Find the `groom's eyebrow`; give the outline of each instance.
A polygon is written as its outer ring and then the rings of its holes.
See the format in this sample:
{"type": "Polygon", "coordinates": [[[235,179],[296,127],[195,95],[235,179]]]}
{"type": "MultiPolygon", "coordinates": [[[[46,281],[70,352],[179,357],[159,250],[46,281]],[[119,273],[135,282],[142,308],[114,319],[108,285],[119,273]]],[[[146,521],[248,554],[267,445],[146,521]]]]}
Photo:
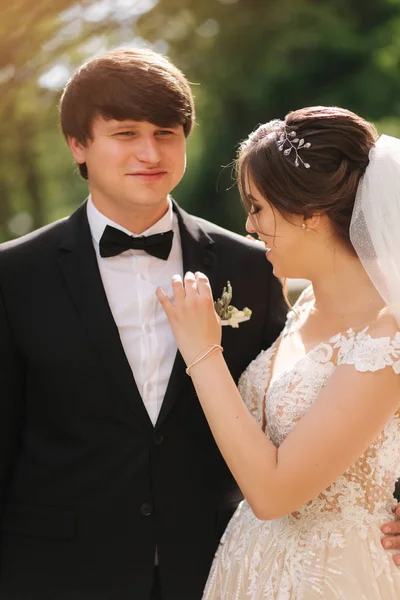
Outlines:
{"type": "Polygon", "coordinates": [[[115,124],[113,124],[110,126],[114,129],[136,128],[138,127],[138,123],[133,121],[127,120],[126,121],[122,121],[115,124]]]}

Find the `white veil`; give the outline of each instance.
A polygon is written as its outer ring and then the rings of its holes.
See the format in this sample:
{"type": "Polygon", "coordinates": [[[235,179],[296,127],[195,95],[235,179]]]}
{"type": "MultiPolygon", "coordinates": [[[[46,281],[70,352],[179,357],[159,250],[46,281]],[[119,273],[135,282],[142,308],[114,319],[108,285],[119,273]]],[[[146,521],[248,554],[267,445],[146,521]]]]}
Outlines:
{"type": "Polygon", "coordinates": [[[365,173],[359,184],[350,226],[350,240],[368,275],[381,296],[400,324],[400,139],[385,135],[382,135],[371,150],[369,156],[370,161],[365,173]]]}

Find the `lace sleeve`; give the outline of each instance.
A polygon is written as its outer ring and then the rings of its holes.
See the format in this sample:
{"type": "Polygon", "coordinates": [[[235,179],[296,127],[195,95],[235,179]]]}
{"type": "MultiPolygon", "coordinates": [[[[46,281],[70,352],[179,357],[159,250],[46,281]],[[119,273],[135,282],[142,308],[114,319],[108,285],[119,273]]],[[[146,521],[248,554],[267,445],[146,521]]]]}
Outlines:
{"type": "Polygon", "coordinates": [[[372,337],[368,332],[368,327],[363,330],[356,334],[350,330],[346,335],[341,334],[334,339],[334,347],[338,349],[338,359],[337,364],[344,364],[353,365],[357,371],[363,372],[372,371],[374,372],[390,366],[396,374],[400,374],[400,333],[398,330],[393,336],[377,337],[372,337]]]}

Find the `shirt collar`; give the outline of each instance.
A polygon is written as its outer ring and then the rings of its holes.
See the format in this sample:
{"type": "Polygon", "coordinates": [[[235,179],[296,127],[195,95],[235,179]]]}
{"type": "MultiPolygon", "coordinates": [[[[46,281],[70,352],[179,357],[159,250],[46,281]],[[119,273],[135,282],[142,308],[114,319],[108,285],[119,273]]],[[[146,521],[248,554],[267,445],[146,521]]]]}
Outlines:
{"type": "Polygon", "coordinates": [[[168,199],[169,206],[165,215],[158,221],[141,234],[135,234],[107,217],[96,208],[89,194],[87,205],[87,216],[92,236],[95,242],[99,244],[102,235],[106,226],[109,225],[133,237],[146,236],[165,232],[173,229],[173,206],[170,196],[168,199]]]}

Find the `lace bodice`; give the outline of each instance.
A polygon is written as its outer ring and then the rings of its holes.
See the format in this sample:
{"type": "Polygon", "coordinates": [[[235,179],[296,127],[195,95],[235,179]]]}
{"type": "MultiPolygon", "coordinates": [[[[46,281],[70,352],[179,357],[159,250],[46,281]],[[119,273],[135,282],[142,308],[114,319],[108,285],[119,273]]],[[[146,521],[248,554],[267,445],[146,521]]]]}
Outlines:
{"type": "MultiPolygon", "coordinates": [[[[379,436],[349,469],[330,486],[296,512],[274,520],[262,521],[257,518],[246,500],[241,503],[227,527],[216,555],[202,600],[385,600],[394,600],[400,598],[400,574],[389,551],[382,549],[380,526],[393,518],[395,481],[400,473],[400,410],[389,421],[379,436]]],[[[314,299],[312,288],[307,288],[289,314],[284,331],[271,348],[261,353],[249,366],[240,379],[239,390],[250,411],[277,448],[317,399],[320,392],[339,365],[352,365],[357,371],[376,371],[391,367],[396,373],[400,373],[400,333],[393,328],[392,335],[381,337],[372,336],[373,326],[357,332],[350,329],[318,344],[292,366],[275,374],[275,360],[284,337],[293,334],[305,322],[314,299]]],[[[284,341],[290,349],[296,337],[284,341]]]]}
{"type": "MultiPolygon", "coordinates": [[[[396,373],[400,373],[400,332],[394,333],[393,337],[372,338],[367,327],[357,333],[351,329],[317,345],[291,368],[281,373],[270,383],[273,360],[280,338],[267,350],[261,353],[249,366],[240,379],[239,390],[249,409],[269,438],[278,447],[296,424],[312,405],[338,365],[349,364],[359,371],[376,371],[386,367],[392,367],[396,373]]],[[[395,481],[400,474],[400,411],[390,421],[378,438],[352,466],[327,489],[290,517],[292,519],[312,519],[314,523],[320,519],[320,525],[328,526],[330,520],[339,518],[342,524],[361,526],[372,519],[387,517],[394,504],[393,494],[395,481]]],[[[284,329],[280,337],[289,335],[299,327],[310,309],[313,298],[311,285],[303,293],[289,315],[284,329]]]]}

